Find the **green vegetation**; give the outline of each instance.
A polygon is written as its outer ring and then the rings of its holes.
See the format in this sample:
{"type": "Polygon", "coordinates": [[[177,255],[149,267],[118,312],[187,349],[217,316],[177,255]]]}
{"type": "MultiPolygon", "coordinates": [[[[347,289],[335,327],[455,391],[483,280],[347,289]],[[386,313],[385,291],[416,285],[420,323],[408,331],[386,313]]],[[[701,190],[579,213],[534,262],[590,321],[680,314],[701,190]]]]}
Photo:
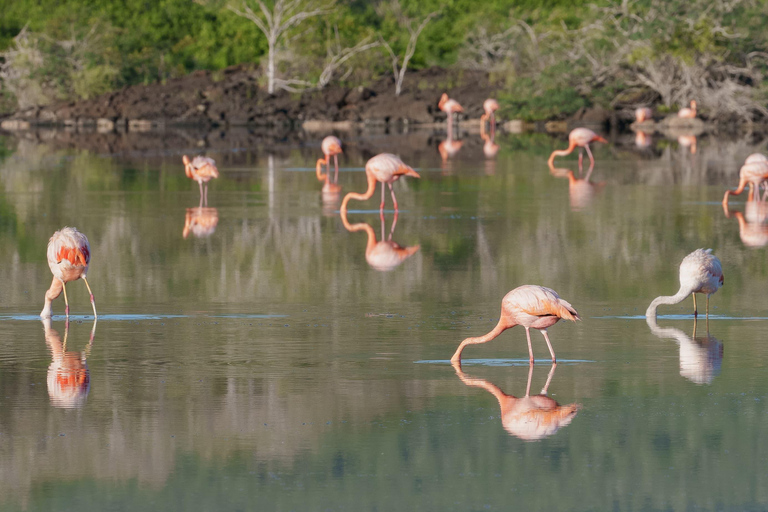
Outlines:
{"type": "MultiPolygon", "coordinates": [[[[87,98],[122,86],[168,80],[198,70],[218,70],[244,62],[268,69],[268,47],[274,46],[276,85],[294,90],[341,82],[347,85],[365,84],[393,71],[393,57],[406,57],[410,38],[409,29],[435,13],[424,27],[408,65],[411,70],[435,65],[457,69],[484,69],[506,93],[500,96],[507,115],[529,119],[558,118],[590,105],[627,110],[640,105],[655,105],[670,112],[696,98],[703,116],[748,119],[767,115],[768,89],[761,83],[766,67],[768,41],[760,23],[768,12],[768,2],[741,0],[725,2],[670,0],[607,1],[527,0],[378,0],[297,0],[296,12],[323,11],[290,26],[271,44],[256,22],[243,15],[249,7],[260,16],[258,0],[162,0],[147,2],[140,0],[4,0],[0,22],[0,75],[3,97],[0,111],[60,100],[87,98]]],[[[274,10],[287,0],[267,0],[266,7],[274,10]]]]}

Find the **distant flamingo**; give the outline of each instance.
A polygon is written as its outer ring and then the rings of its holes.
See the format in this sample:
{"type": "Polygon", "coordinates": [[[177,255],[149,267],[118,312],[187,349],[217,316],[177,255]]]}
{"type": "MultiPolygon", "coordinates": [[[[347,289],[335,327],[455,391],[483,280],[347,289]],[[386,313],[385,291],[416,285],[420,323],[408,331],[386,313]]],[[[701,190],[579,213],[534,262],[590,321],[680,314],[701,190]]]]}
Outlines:
{"type": "Polygon", "coordinates": [[[678,117],[681,118],[691,119],[696,118],[697,114],[697,106],[696,101],[692,100],[690,103],[690,108],[681,108],[678,112],[678,117]]]}
{"type": "Polygon", "coordinates": [[[570,424],[581,406],[575,403],[561,406],[553,399],[547,396],[547,391],[557,365],[552,365],[545,385],[540,394],[529,396],[534,365],[529,365],[528,380],[525,395],[521,398],[506,394],[497,386],[483,379],[471,378],[462,371],[460,362],[454,362],[453,366],[457,374],[464,384],[486,390],[496,398],[500,406],[502,426],[508,433],[526,441],[536,441],[552,435],[558,430],[570,424]]]}
{"type": "Polygon", "coordinates": [[[594,166],[594,159],[588,144],[592,142],[600,142],[607,143],[607,140],[599,136],[589,129],[581,127],[571,131],[569,135],[569,147],[565,150],[557,150],[553,151],[549,158],[548,163],[553,166],[555,156],[564,156],[569,154],[577,147],[579,147],[579,168],[581,171],[583,156],[581,148],[585,148],[590,159],[590,165],[594,166]]]}
{"type": "Polygon", "coordinates": [[[90,249],[87,237],[75,228],[66,227],[53,234],[49,241],[47,249],[47,256],[48,264],[54,276],[50,288],[46,293],[44,307],[40,315],[43,319],[52,315],[52,301],[64,292],[65,306],[65,313],[68,319],[69,313],[69,306],[65,287],[66,283],[82,278],[89,292],[95,319],[97,317],[94,297],[86,278],[90,257],[90,249]]]}
{"type": "Polygon", "coordinates": [[[578,313],[568,302],[560,298],[555,291],[545,287],[536,285],[523,285],[509,292],[502,300],[502,306],[500,318],[496,327],[486,335],[478,337],[471,337],[462,341],[452,358],[451,362],[460,362],[462,352],[466,345],[485,343],[495,338],[504,331],[517,325],[521,325],[525,328],[528,344],[530,363],[534,362],[530,333],[530,327],[541,331],[546,341],[554,364],[556,358],[546,330],[561,319],[573,321],[580,320],[578,313]]]}
{"type": "Polygon", "coordinates": [[[635,109],[636,123],[642,123],[647,120],[652,120],[652,112],[650,108],[644,107],[635,109]]]}
{"type": "Polygon", "coordinates": [[[495,111],[499,109],[499,103],[494,99],[489,98],[484,101],[483,106],[485,112],[481,117],[481,136],[484,132],[486,119],[489,123],[489,132],[494,133],[496,128],[495,111]]]}
{"type": "Polygon", "coordinates": [[[735,191],[730,190],[726,190],[722,203],[724,208],[728,208],[729,195],[740,195],[749,183],[750,191],[754,191],[756,195],[755,199],[759,199],[759,189],[760,185],[763,181],[768,180],[768,162],[760,161],[756,157],[752,163],[745,163],[740,170],[740,178],[738,187],[735,191]]]}
{"type": "Polygon", "coordinates": [[[185,166],[185,172],[187,177],[198,182],[200,189],[201,200],[200,201],[200,206],[207,205],[207,182],[214,178],[218,178],[219,174],[218,170],[213,159],[208,157],[198,156],[191,160],[184,154],[182,159],[185,166]],[[205,192],[202,184],[205,183],[205,192]]]}
{"type": "Polygon", "coordinates": [[[324,180],[329,184],[329,179],[330,169],[328,168],[331,156],[334,156],[335,172],[334,183],[338,183],[338,154],[342,154],[342,147],[341,142],[336,136],[327,136],[322,140],[321,148],[325,158],[318,159],[316,163],[316,171],[317,179],[320,181],[324,180]],[[327,174],[322,174],[322,165],[325,165],[327,169],[327,174]]]}
{"type": "Polygon", "coordinates": [[[438,104],[438,108],[447,114],[447,119],[448,125],[447,130],[449,135],[453,135],[453,117],[454,113],[459,113],[463,112],[463,108],[456,100],[450,99],[446,93],[443,93],[440,99],[438,104]]]}
{"type": "Polygon", "coordinates": [[[389,187],[394,204],[395,211],[399,210],[392,184],[401,176],[405,175],[420,178],[419,174],[395,155],[387,153],[383,153],[373,157],[366,162],[365,170],[368,182],[368,190],[363,194],[349,192],[344,198],[341,207],[341,211],[345,213],[349,199],[354,199],[363,201],[371,198],[375,190],[377,180],[382,183],[382,197],[380,210],[384,210],[385,190],[384,184],[386,183],[389,187]]]}
{"type": "Polygon", "coordinates": [[[342,209],[341,214],[342,223],[349,232],[365,231],[368,237],[365,253],[366,260],[371,267],[378,271],[386,272],[392,270],[401,264],[420,249],[419,245],[407,247],[403,247],[391,240],[397,223],[398,213],[395,213],[389,236],[385,241],[384,234],[385,221],[383,212],[380,213],[382,234],[381,241],[377,241],[375,232],[372,226],[366,223],[349,224],[347,217],[347,212],[342,209]]]}
{"type": "Polygon", "coordinates": [[[656,316],[656,310],[659,304],[670,305],[680,303],[690,295],[693,295],[694,309],[694,317],[698,316],[695,293],[702,293],[707,295],[706,312],[707,318],[709,310],[709,297],[717,291],[725,283],[720,260],[712,254],[712,249],[697,249],[685,257],[681,263],[679,271],[680,289],[674,296],[660,296],[653,300],[646,311],[646,317],[656,316]]]}

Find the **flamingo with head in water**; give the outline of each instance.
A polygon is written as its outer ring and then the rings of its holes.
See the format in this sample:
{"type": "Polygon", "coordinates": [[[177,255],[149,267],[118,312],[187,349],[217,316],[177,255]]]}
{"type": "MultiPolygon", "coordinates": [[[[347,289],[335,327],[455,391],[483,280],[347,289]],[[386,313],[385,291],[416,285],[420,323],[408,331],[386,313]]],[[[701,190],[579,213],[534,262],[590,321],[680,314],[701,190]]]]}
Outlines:
{"type": "Polygon", "coordinates": [[[363,194],[351,192],[344,197],[341,207],[342,212],[346,211],[349,200],[354,199],[363,201],[369,199],[373,196],[377,182],[382,182],[382,189],[380,210],[384,210],[385,196],[385,183],[389,186],[394,205],[395,212],[398,210],[398,205],[392,185],[397,180],[402,176],[411,176],[420,179],[420,175],[395,155],[387,153],[383,153],[373,157],[366,162],[365,170],[368,182],[368,190],[363,194]]]}
{"type": "Polygon", "coordinates": [[[329,184],[329,179],[330,171],[329,167],[330,157],[333,155],[335,167],[335,172],[334,183],[338,183],[338,155],[342,153],[342,147],[340,139],[334,136],[326,136],[321,143],[321,148],[325,158],[318,159],[316,163],[316,175],[319,181],[325,180],[326,184],[329,184]],[[325,165],[327,170],[325,174],[322,171],[322,166],[325,165]]]}
{"type": "Polygon", "coordinates": [[[727,209],[730,195],[740,195],[748,184],[752,193],[756,194],[755,199],[759,199],[759,185],[768,179],[768,161],[762,161],[755,157],[750,163],[746,163],[741,167],[739,184],[737,190],[726,190],[722,202],[723,207],[727,209]]]}
{"type": "Polygon", "coordinates": [[[447,119],[448,125],[447,130],[450,138],[453,133],[453,118],[454,114],[463,112],[463,107],[455,100],[449,98],[447,93],[443,93],[438,104],[438,108],[447,114],[447,119]]]}
{"type": "Polygon", "coordinates": [[[484,101],[483,105],[484,113],[481,117],[481,135],[484,134],[486,120],[489,122],[489,132],[494,133],[496,128],[495,111],[499,109],[499,105],[496,99],[489,98],[484,101]]]}
{"type": "Polygon", "coordinates": [[[87,281],[86,276],[90,260],[90,247],[87,237],[75,228],[65,227],[53,234],[49,241],[47,249],[47,257],[49,268],[53,274],[53,278],[50,288],[45,294],[45,304],[40,316],[44,318],[50,317],[52,313],[52,301],[58,297],[63,291],[65,302],[65,315],[69,317],[69,307],[65,284],[82,278],[89,292],[95,319],[96,315],[94,296],[87,281]]]}
{"type": "Polygon", "coordinates": [[[579,168],[581,171],[583,156],[581,148],[585,148],[590,159],[590,165],[594,166],[594,158],[588,145],[593,142],[601,142],[606,143],[608,141],[591,130],[586,128],[580,127],[571,131],[569,135],[569,147],[564,150],[557,150],[553,151],[548,160],[549,165],[553,166],[555,156],[564,156],[569,154],[577,147],[579,147],[579,168]]]}
{"type": "Polygon", "coordinates": [[[707,295],[706,314],[708,318],[710,295],[715,294],[724,283],[724,278],[720,260],[712,254],[712,249],[697,249],[685,257],[681,263],[679,271],[680,288],[674,296],[660,296],[653,300],[646,311],[646,317],[655,317],[658,305],[665,304],[670,305],[680,303],[690,295],[693,295],[694,309],[694,318],[697,314],[696,293],[702,293],[707,295]]]}

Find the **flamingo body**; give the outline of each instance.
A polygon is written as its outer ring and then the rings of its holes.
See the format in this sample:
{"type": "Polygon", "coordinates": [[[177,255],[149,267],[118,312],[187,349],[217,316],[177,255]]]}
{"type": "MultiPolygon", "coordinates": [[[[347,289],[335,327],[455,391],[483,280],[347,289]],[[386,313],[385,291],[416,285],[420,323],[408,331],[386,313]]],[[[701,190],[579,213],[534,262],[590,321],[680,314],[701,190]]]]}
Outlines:
{"type": "MultiPolygon", "coordinates": [[[[768,180],[768,161],[762,161],[756,156],[751,163],[746,163],[741,167],[739,185],[736,190],[726,190],[722,203],[724,208],[727,208],[729,195],[740,195],[746,187],[748,185],[758,191],[760,185],[763,181],[768,180]]],[[[754,154],[749,157],[752,158],[754,154]]]]}
{"type": "Polygon", "coordinates": [[[697,249],[685,257],[681,263],[679,271],[680,290],[673,296],[660,296],[653,300],[646,312],[646,317],[655,317],[658,304],[676,304],[682,301],[690,295],[694,294],[694,317],[697,313],[695,293],[707,294],[707,316],[709,307],[709,296],[717,292],[724,283],[724,278],[720,260],[712,254],[712,249],[697,249]]]}
{"type": "Polygon", "coordinates": [[[382,200],[380,209],[383,210],[384,204],[384,184],[388,184],[393,199],[395,211],[398,207],[394,192],[392,188],[392,183],[404,175],[420,178],[419,174],[395,155],[387,153],[383,153],[373,157],[366,162],[365,170],[368,181],[368,189],[364,194],[354,193],[349,193],[344,197],[341,207],[341,211],[346,211],[347,205],[350,199],[363,200],[370,199],[374,193],[376,182],[382,182],[382,200]]]}
{"type": "Polygon", "coordinates": [[[207,205],[207,184],[211,179],[219,177],[219,173],[214,160],[211,158],[198,155],[191,160],[187,155],[183,155],[182,159],[185,167],[185,173],[187,177],[198,182],[200,188],[201,200],[201,207],[203,202],[207,205]],[[205,183],[205,191],[203,186],[205,183]]]}
{"type": "Polygon", "coordinates": [[[485,128],[485,121],[488,120],[490,125],[490,131],[494,133],[496,124],[495,117],[495,111],[499,109],[499,104],[495,99],[489,98],[484,101],[483,105],[484,113],[481,117],[481,135],[485,128]]]}
{"type": "Polygon", "coordinates": [[[692,100],[690,103],[690,108],[683,108],[679,110],[677,114],[679,118],[691,119],[696,118],[697,114],[697,106],[696,101],[692,100]]]}
{"type": "Polygon", "coordinates": [[[84,280],[89,291],[95,318],[96,313],[93,295],[87,282],[86,276],[90,260],[90,247],[87,237],[75,228],[65,227],[53,234],[49,241],[47,249],[47,259],[49,267],[53,275],[53,281],[45,296],[45,303],[40,317],[51,317],[52,301],[64,291],[66,306],[66,313],[68,317],[69,307],[65,287],[66,283],[80,279],[84,280]]]}
{"type": "Polygon", "coordinates": [[[322,166],[324,165],[328,168],[330,161],[330,157],[334,157],[335,167],[335,182],[338,182],[338,155],[342,153],[342,143],[336,136],[326,136],[321,143],[321,149],[324,155],[324,158],[318,159],[316,165],[316,174],[319,181],[325,180],[328,184],[329,178],[329,168],[326,175],[322,173],[322,166]]]}
{"type": "Polygon", "coordinates": [[[459,346],[451,360],[455,362],[461,361],[461,354],[466,345],[485,343],[495,338],[505,330],[520,324],[526,329],[529,351],[530,363],[534,361],[530,335],[530,328],[540,330],[544,336],[552,357],[552,361],[557,362],[547,334],[546,329],[557,323],[560,319],[575,321],[581,319],[571,304],[561,298],[554,290],[539,285],[523,285],[509,292],[502,300],[501,314],[497,326],[490,332],[484,336],[467,338],[459,346]]]}
{"type": "Polygon", "coordinates": [[[450,99],[446,93],[443,93],[439,101],[438,106],[439,109],[447,114],[448,130],[449,138],[452,137],[453,131],[453,118],[454,114],[463,112],[463,108],[456,100],[450,99]]]}
{"type": "MultiPolygon", "coordinates": [[[[580,127],[571,131],[569,135],[569,147],[564,150],[557,150],[553,151],[549,158],[548,162],[552,167],[555,156],[564,156],[570,154],[576,147],[585,148],[590,159],[591,165],[594,165],[594,159],[590,150],[589,145],[592,142],[600,142],[607,143],[607,140],[597,134],[588,128],[580,127]]],[[[582,157],[580,152],[579,161],[580,167],[582,157]]]]}
{"type": "Polygon", "coordinates": [[[635,112],[636,122],[641,123],[647,120],[652,120],[652,112],[650,108],[644,107],[636,108],[635,112]]]}

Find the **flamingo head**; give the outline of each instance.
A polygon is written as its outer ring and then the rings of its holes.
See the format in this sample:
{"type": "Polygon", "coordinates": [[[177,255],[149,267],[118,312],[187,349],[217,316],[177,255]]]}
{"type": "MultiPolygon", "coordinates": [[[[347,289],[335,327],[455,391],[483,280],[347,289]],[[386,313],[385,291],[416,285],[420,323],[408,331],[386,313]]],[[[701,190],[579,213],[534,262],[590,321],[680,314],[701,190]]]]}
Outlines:
{"type": "Polygon", "coordinates": [[[447,94],[448,93],[443,93],[439,101],[438,106],[441,110],[442,108],[448,100],[449,98],[447,94]]]}

